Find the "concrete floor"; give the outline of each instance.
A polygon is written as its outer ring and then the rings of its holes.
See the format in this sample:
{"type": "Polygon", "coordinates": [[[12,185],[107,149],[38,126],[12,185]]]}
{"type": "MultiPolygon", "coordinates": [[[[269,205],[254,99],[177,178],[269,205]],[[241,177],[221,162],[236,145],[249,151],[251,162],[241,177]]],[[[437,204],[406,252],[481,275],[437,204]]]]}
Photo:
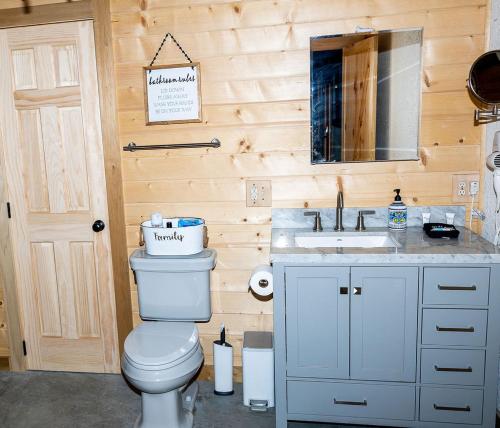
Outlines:
{"type": "MultiPolygon", "coordinates": [[[[131,428],[140,412],[140,396],[129,388],[121,376],[72,373],[29,372],[20,373],[0,372],[0,427],[5,428],[131,428]]],[[[260,413],[250,412],[242,403],[242,391],[241,384],[235,384],[235,395],[227,397],[218,397],[213,394],[213,384],[208,382],[200,382],[200,391],[195,412],[195,428],[274,428],[274,412],[260,413]]],[[[327,428],[340,427],[340,425],[291,423],[289,428],[327,428]]]]}

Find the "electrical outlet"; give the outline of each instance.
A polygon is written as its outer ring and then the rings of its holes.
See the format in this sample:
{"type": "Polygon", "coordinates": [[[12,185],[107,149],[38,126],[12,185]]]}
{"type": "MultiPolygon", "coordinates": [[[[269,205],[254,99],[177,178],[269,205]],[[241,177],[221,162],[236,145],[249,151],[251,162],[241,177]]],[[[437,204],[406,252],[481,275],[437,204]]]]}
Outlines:
{"type": "Polygon", "coordinates": [[[457,192],[458,196],[466,196],[466,189],[467,183],[464,181],[459,181],[458,183],[457,192]]]}
{"type": "Polygon", "coordinates": [[[461,175],[452,175],[452,190],[453,202],[459,202],[464,203],[472,201],[472,196],[478,194],[479,190],[479,176],[476,174],[465,174],[461,175]]]}
{"type": "Polygon", "coordinates": [[[246,180],[246,203],[247,207],[270,207],[272,204],[272,189],[270,180],[246,180]]]}

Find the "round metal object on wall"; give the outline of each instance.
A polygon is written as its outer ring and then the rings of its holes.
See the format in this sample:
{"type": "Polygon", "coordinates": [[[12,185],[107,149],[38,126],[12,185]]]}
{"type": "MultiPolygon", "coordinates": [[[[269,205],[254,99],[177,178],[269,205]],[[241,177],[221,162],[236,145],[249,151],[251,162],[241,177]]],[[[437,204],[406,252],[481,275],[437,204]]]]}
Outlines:
{"type": "Polygon", "coordinates": [[[474,97],[483,104],[492,105],[500,105],[500,50],[492,50],[478,57],[471,67],[468,80],[468,86],[469,90],[474,97]]]}

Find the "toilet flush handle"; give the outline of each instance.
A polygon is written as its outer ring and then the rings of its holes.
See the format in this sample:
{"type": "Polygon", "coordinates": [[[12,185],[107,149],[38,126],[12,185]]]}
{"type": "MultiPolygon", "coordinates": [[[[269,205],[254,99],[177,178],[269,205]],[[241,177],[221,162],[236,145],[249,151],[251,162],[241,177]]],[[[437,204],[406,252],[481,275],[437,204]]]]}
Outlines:
{"type": "Polygon", "coordinates": [[[97,233],[98,232],[100,232],[105,229],[105,223],[101,220],[97,220],[93,223],[92,228],[92,230],[97,233]]]}

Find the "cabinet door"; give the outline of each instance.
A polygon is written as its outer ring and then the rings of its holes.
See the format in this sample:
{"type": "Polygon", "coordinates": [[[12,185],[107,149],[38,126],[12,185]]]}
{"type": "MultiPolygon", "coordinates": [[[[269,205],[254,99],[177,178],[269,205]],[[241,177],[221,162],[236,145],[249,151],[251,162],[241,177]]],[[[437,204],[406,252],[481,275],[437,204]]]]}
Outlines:
{"type": "Polygon", "coordinates": [[[416,362],[417,320],[418,292],[418,268],[408,267],[354,267],[351,271],[351,342],[350,363],[351,379],[398,381],[415,382],[416,362]]]}
{"type": "Polygon", "coordinates": [[[293,267],[286,269],[286,328],[287,350],[287,376],[330,378],[349,378],[349,268],[325,267],[293,267]]]}

